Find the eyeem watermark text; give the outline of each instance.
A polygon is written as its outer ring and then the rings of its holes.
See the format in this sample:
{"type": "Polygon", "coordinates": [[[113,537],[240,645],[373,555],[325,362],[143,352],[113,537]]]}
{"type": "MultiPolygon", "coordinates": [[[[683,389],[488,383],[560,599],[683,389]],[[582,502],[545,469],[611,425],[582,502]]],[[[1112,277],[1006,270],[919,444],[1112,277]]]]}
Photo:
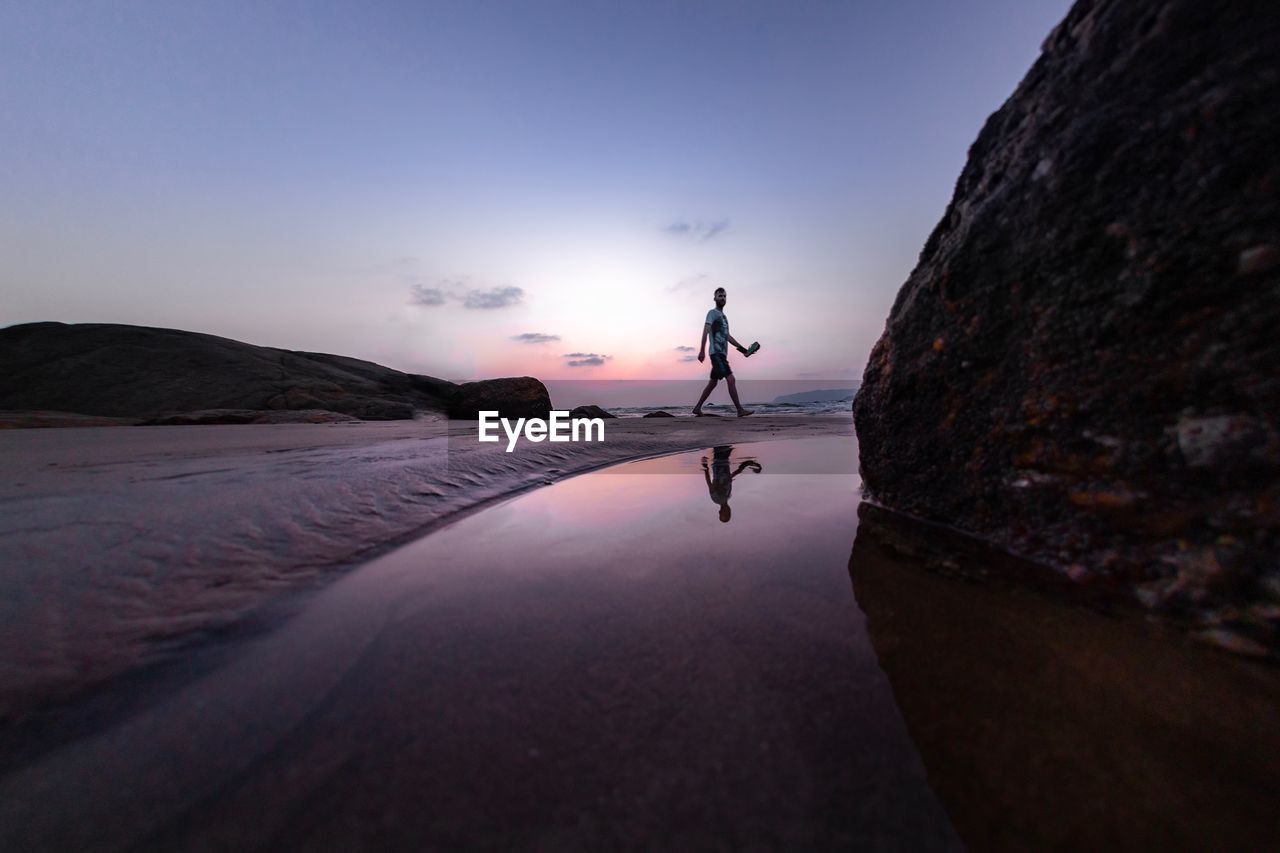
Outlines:
{"type": "Polygon", "coordinates": [[[500,417],[498,411],[478,411],[479,442],[497,442],[501,440],[497,432],[499,424],[508,436],[507,453],[513,451],[522,432],[526,440],[537,443],[546,440],[551,442],[604,441],[604,421],[600,418],[581,418],[571,419],[568,411],[558,411],[552,410],[549,420],[537,418],[519,418],[513,424],[509,419],[500,417]]]}

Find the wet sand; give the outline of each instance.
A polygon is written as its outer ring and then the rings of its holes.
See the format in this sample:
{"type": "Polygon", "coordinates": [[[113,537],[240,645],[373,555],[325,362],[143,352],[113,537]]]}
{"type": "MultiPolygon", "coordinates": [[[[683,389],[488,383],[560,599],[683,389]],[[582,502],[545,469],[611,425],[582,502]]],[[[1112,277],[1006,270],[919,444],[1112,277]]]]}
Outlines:
{"type": "Polygon", "coordinates": [[[532,492],[464,519],[336,580],[277,631],[250,642],[214,672],[90,736],[62,745],[0,779],[0,845],[8,849],[724,849],[958,849],[958,841],[925,776],[869,642],[845,573],[858,497],[850,437],[831,437],[707,451],[619,466],[532,492]]]}
{"type": "Polygon", "coordinates": [[[1079,604],[1066,603],[1060,583],[968,541],[864,505],[849,569],[857,601],[866,615],[869,635],[936,789],[967,846],[975,850],[1280,850],[1280,823],[1276,816],[1276,783],[1280,768],[1280,669],[1198,644],[1173,625],[1162,624],[1106,595],[1086,595],[1079,604]]]}
{"type": "Polygon", "coordinates": [[[1280,757],[1280,670],[1198,645],[1102,594],[1075,600],[1057,577],[1040,578],[973,544],[860,503],[851,436],[723,446],[615,466],[495,503],[291,600],[292,615],[260,632],[186,650],[180,664],[137,674],[76,708],[67,725],[30,729],[0,765],[0,849],[80,850],[351,849],[457,850],[562,849],[1274,849],[1280,845],[1271,792],[1280,757]]]}
{"type": "Polygon", "coordinates": [[[450,520],[508,495],[614,462],[726,441],[758,441],[793,436],[852,435],[852,421],[846,417],[753,417],[745,419],[631,419],[608,421],[603,444],[523,444],[513,453],[475,441],[475,422],[434,420],[335,424],[67,428],[0,431],[0,642],[0,754],[5,726],[28,721],[48,709],[252,619],[262,608],[341,574],[450,520]]]}

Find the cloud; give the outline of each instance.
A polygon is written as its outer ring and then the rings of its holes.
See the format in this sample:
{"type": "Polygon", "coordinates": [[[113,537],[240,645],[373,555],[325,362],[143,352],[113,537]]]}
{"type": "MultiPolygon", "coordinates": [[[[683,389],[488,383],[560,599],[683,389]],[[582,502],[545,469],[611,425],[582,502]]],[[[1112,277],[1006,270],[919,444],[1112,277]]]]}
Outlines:
{"type": "Polygon", "coordinates": [[[521,288],[512,286],[494,287],[487,289],[467,288],[470,281],[469,275],[438,279],[432,287],[419,283],[410,285],[411,303],[424,306],[440,306],[451,300],[461,302],[464,308],[485,310],[503,308],[518,304],[523,300],[524,292],[521,288]]]}
{"type": "Polygon", "coordinates": [[[689,346],[678,346],[673,349],[678,352],[695,352],[696,348],[689,346]]]}
{"type": "Polygon", "coordinates": [[[563,357],[569,360],[565,363],[569,367],[590,367],[603,365],[611,356],[602,354],[579,352],[565,353],[563,357]]]}
{"type": "Polygon", "coordinates": [[[419,284],[415,284],[410,287],[411,295],[411,300],[413,304],[428,306],[438,306],[444,304],[449,295],[439,288],[429,288],[419,284]]]}
{"type": "Polygon", "coordinates": [[[518,287],[509,286],[483,290],[473,290],[467,291],[463,298],[464,308],[486,310],[502,308],[517,304],[522,301],[524,290],[518,287]]]}
{"type": "Polygon", "coordinates": [[[405,255],[370,264],[362,270],[376,275],[385,275],[398,274],[403,276],[410,274],[421,262],[421,258],[414,256],[405,255]]]}
{"type": "Polygon", "coordinates": [[[678,361],[684,363],[690,362],[694,362],[698,361],[697,357],[693,355],[687,355],[679,358],[678,361]]]}
{"type": "Polygon", "coordinates": [[[727,232],[730,228],[731,223],[729,219],[724,218],[708,222],[704,222],[700,220],[689,220],[681,219],[673,221],[661,229],[664,233],[674,237],[691,240],[695,242],[705,242],[715,238],[727,232]]]}
{"type": "Polygon", "coordinates": [[[710,224],[703,233],[702,241],[710,240],[728,231],[730,224],[729,219],[723,219],[710,224]]]}
{"type": "Polygon", "coordinates": [[[705,273],[699,273],[694,275],[686,276],[667,288],[667,291],[672,293],[684,290],[691,290],[698,286],[703,286],[710,280],[710,276],[705,273]]]}
{"type": "MultiPolygon", "coordinates": [[[[458,277],[438,279],[433,286],[429,287],[421,283],[415,283],[410,286],[411,303],[424,306],[440,306],[445,304],[447,300],[460,298],[457,292],[459,288],[466,284],[467,277],[458,277]]],[[[406,276],[406,278],[418,278],[415,276],[406,276]]]]}
{"type": "Polygon", "coordinates": [[[512,341],[528,344],[540,344],[559,341],[560,337],[559,335],[530,332],[512,336],[512,341]]]}

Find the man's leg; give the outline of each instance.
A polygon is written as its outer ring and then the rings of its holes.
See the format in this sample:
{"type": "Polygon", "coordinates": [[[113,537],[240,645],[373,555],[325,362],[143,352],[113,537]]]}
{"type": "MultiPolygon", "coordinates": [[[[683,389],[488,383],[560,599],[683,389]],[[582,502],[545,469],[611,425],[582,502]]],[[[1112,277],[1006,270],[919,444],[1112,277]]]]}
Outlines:
{"type": "Polygon", "coordinates": [[[735,406],[739,417],[747,416],[754,412],[744,409],[740,402],[736,389],[736,383],[734,375],[730,374],[727,378],[728,387],[730,395],[735,406]]]}
{"type": "Polygon", "coordinates": [[[701,410],[702,406],[719,381],[715,379],[711,379],[708,383],[701,395],[697,403],[693,408],[693,415],[701,414],[701,410]]]}

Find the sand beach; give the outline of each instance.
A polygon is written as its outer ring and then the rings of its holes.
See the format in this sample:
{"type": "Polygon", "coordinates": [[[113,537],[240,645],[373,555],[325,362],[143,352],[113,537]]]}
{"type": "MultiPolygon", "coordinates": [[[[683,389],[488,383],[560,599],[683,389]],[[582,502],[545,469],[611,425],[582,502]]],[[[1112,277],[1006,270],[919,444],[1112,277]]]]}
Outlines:
{"type": "Polygon", "coordinates": [[[632,418],[609,420],[603,443],[522,444],[509,454],[504,444],[479,444],[474,422],[441,419],[360,423],[0,429],[0,498],[6,510],[0,517],[0,623],[0,718],[15,724],[45,706],[69,699],[234,624],[281,596],[325,582],[466,512],[513,494],[619,461],[720,444],[827,435],[853,436],[848,416],[751,418],[632,418]]]}
{"type": "Polygon", "coordinates": [[[1274,793],[1280,747],[1280,58],[1275,4],[1097,0],[959,4],[568,3],[554,4],[130,4],[11,4],[0,8],[0,66],[15,131],[4,136],[0,300],[0,851],[771,851],[1280,850],[1274,793]]]}
{"type": "MultiPolygon", "coordinates": [[[[1199,849],[1219,838],[1245,844],[1275,837],[1263,783],[1280,752],[1266,724],[1278,694],[1275,672],[1191,643],[1110,598],[1073,601],[1019,576],[978,543],[955,541],[860,501],[855,439],[841,423],[805,418],[616,423],[610,450],[562,461],[552,483],[529,479],[520,454],[481,449],[457,423],[426,439],[405,424],[341,431],[184,427],[152,456],[127,449],[127,440],[94,456],[125,493],[222,474],[261,503],[238,504],[262,523],[319,531],[293,540],[323,552],[332,527],[365,532],[367,557],[291,569],[290,548],[234,550],[235,531],[221,533],[242,584],[195,585],[190,577],[126,575],[147,545],[111,552],[116,573],[132,585],[160,584],[149,619],[174,631],[160,638],[131,633],[115,598],[69,600],[65,610],[112,641],[68,630],[63,646],[98,664],[96,680],[26,683],[42,700],[0,734],[0,845],[8,849],[690,849],[1002,848],[1013,838],[1033,847],[1122,839],[1136,848],[1199,849]],[[335,494],[360,494],[349,483],[390,482],[441,492],[444,506],[395,546],[376,538],[363,516],[407,526],[413,513],[341,515],[335,494]],[[289,448],[330,475],[303,489],[307,464],[251,461],[289,448]]],[[[156,524],[150,542],[195,533],[201,507],[236,503],[209,482],[199,503],[156,524]]],[[[365,507],[387,497],[365,484],[365,507]]]]}

